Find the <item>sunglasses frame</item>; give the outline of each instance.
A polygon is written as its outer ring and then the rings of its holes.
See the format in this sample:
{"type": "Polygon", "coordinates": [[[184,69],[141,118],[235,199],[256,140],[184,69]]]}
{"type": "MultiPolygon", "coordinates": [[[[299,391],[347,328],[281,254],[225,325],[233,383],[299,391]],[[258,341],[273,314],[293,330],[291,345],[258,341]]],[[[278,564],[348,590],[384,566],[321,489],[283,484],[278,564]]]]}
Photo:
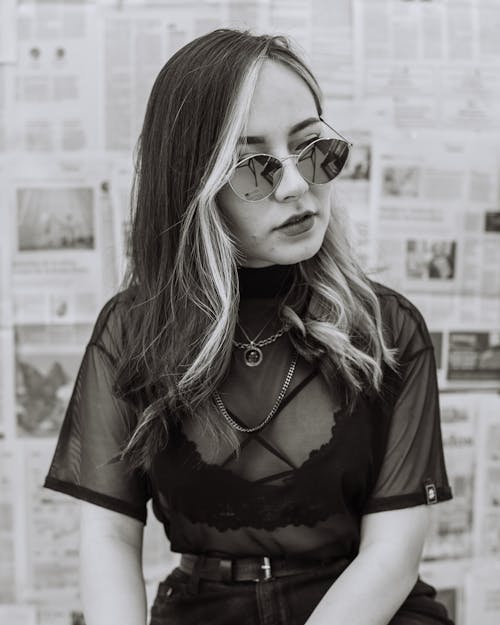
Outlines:
{"type": "MultiPolygon", "coordinates": [[[[334,139],[334,137],[320,137],[313,140],[297,154],[290,154],[282,158],[277,157],[266,153],[258,153],[249,155],[239,160],[236,164],[231,172],[228,183],[233,192],[242,200],[253,203],[261,201],[271,196],[276,190],[282,179],[284,169],[283,162],[291,158],[295,158],[296,167],[302,154],[311,147],[314,143],[330,139],[334,139]],[[281,166],[279,173],[279,177],[268,194],[255,200],[243,196],[235,189],[231,183],[231,177],[235,170],[243,163],[258,156],[265,156],[273,159],[279,162],[281,166]]],[[[323,123],[339,137],[347,145],[348,151],[342,170],[349,156],[349,150],[353,147],[353,143],[351,142],[331,126],[319,115],[319,120],[323,123]]],[[[298,168],[299,175],[309,184],[321,185],[330,183],[336,178],[338,174],[331,179],[325,182],[311,182],[306,180],[298,168]]]]}

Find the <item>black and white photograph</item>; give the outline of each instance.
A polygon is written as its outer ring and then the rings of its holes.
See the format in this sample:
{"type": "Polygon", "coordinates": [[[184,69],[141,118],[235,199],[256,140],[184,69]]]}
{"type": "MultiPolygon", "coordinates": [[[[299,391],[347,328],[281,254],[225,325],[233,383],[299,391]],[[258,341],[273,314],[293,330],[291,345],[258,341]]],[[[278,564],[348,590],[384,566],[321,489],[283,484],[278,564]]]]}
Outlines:
{"type": "Polygon", "coordinates": [[[0,0],[0,625],[498,625],[500,621],[500,109],[499,1],[381,0],[0,0]]]}
{"type": "Polygon", "coordinates": [[[60,251],[93,249],[95,245],[95,231],[93,209],[93,194],[92,189],[39,189],[27,188],[17,190],[17,222],[18,248],[20,252],[31,251],[42,252],[56,250],[60,251]]]}

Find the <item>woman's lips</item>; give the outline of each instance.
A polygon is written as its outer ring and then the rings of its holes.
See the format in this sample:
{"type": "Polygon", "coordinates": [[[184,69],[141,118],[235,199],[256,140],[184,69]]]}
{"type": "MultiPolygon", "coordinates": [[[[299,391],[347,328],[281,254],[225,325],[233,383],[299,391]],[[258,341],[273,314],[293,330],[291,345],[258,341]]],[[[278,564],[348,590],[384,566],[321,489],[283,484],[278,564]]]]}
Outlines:
{"type": "Polygon", "coordinates": [[[277,229],[280,231],[290,236],[300,235],[308,231],[313,227],[314,223],[314,219],[315,215],[312,213],[306,213],[302,215],[287,221],[277,229]]]}

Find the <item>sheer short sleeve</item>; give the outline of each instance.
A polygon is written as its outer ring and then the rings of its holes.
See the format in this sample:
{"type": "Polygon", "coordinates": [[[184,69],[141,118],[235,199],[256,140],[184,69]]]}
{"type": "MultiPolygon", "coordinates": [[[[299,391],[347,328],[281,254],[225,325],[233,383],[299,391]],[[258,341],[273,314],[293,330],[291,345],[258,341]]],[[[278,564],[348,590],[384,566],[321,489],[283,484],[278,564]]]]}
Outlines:
{"type": "Polygon", "coordinates": [[[364,510],[367,513],[434,503],[450,499],[452,495],[446,471],[442,443],[438,390],[434,352],[425,322],[416,308],[402,296],[394,292],[389,292],[382,296],[386,322],[391,329],[393,346],[397,348],[396,358],[399,363],[397,393],[393,406],[383,459],[374,488],[364,510]]]}
{"type": "Polygon", "coordinates": [[[136,417],[129,406],[115,396],[112,390],[121,332],[120,305],[116,298],[108,303],[100,314],[83,358],[59,436],[54,455],[44,486],[130,516],[146,523],[146,504],[149,497],[149,481],[146,475],[128,466],[126,462],[119,459],[118,455],[133,430],[136,417]]]}

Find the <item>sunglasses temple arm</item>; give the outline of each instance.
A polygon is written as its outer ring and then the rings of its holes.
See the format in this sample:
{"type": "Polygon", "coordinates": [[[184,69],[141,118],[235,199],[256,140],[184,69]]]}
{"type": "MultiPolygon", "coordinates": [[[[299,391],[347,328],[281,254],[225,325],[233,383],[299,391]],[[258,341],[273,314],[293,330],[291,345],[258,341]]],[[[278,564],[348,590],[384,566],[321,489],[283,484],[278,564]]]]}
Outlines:
{"type": "Polygon", "coordinates": [[[350,141],[346,138],[340,133],[336,130],[330,125],[326,122],[322,116],[319,116],[320,121],[321,121],[340,137],[350,146],[352,147],[353,145],[351,141],[350,141]]]}

